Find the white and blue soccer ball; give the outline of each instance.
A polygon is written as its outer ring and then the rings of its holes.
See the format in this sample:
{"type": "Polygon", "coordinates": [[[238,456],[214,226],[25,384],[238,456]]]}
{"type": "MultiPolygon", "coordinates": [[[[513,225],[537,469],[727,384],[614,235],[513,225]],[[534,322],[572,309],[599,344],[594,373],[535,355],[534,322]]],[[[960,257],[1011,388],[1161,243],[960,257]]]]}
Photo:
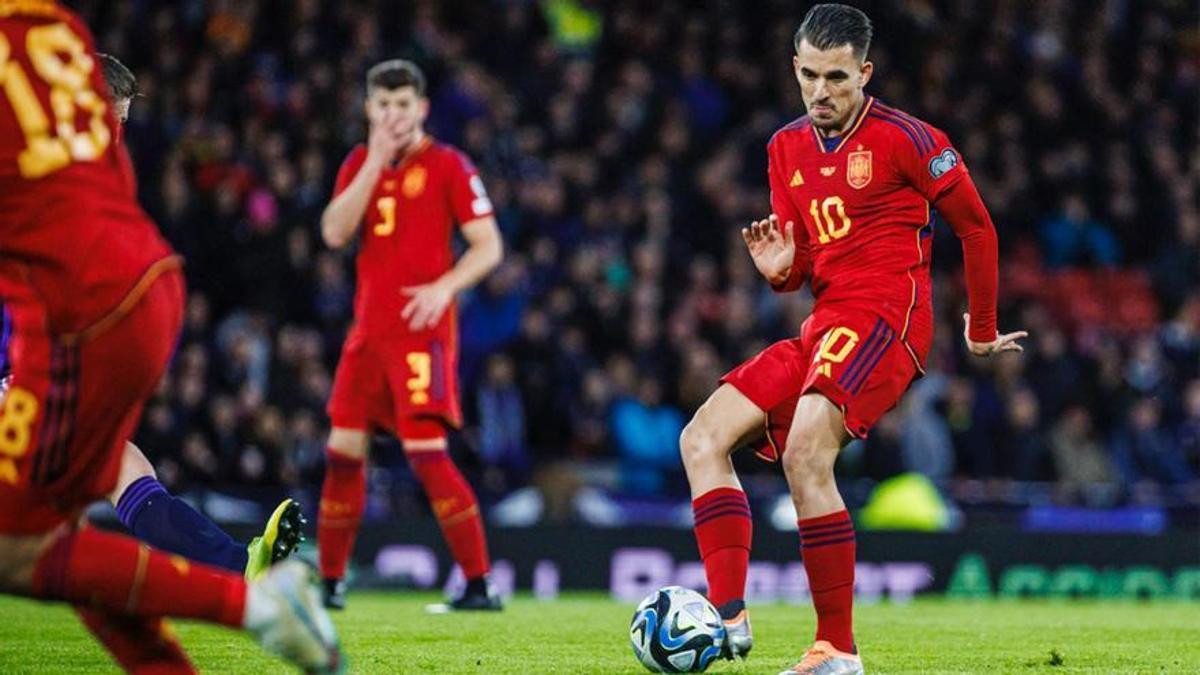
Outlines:
{"type": "Polygon", "coordinates": [[[650,672],[702,672],[719,656],[725,637],[725,627],[715,607],[701,594],[680,586],[663,587],[646,597],[637,607],[630,628],[630,637],[635,656],[650,672]]]}

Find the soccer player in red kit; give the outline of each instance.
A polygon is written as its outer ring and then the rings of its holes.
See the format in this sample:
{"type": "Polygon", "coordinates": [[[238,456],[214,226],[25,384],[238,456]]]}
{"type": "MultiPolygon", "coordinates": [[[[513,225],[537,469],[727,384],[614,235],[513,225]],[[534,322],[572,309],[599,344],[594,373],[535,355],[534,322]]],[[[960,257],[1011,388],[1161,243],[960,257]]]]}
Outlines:
{"type": "Polygon", "coordinates": [[[73,604],[88,627],[127,671],[193,673],[185,654],[163,622],[164,615],[192,618],[250,630],[270,649],[307,668],[325,673],[340,667],[336,640],[311,573],[300,562],[282,563],[259,582],[248,585],[242,576],[155,551],[131,539],[76,525],[85,506],[114,490],[125,444],[168,361],[181,326],[184,291],[180,263],[134,200],[128,157],[116,142],[117,125],[104,91],[90,32],[75,15],[48,0],[0,0],[0,252],[0,297],[11,316],[12,381],[0,407],[0,591],[73,604]]]}
{"type": "Polygon", "coordinates": [[[345,606],[345,571],[364,508],[366,456],[370,432],[381,429],[399,437],[412,468],[426,492],[450,550],[468,582],[465,591],[448,606],[454,609],[500,609],[500,602],[486,580],[490,566],[482,521],[474,492],[447,454],[447,428],[462,424],[457,389],[457,342],[454,297],[493,270],[502,258],[502,241],[483,184],[471,162],[460,152],[427,136],[422,128],[429,109],[423,74],[411,61],[393,60],[374,65],[367,74],[366,114],[369,124],[368,142],[353,149],[338,172],[333,199],[322,215],[322,233],[328,245],[337,248],[358,240],[355,320],[343,347],[328,408],[332,424],[318,520],[318,548],[328,607],[345,606]],[[456,224],[468,246],[455,262],[451,247],[456,224]]]}
{"type": "Polygon", "coordinates": [[[728,455],[766,430],[761,456],[781,460],[799,519],[801,551],[817,616],[816,641],[790,673],[830,674],[863,673],[852,630],[855,543],[854,526],[837,489],[832,468],[840,448],[851,438],[863,438],[880,417],[895,405],[913,380],[921,374],[931,345],[933,321],[930,271],[932,210],[936,209],[962,241],[969,305],[964,336],[971,353],[982,356],[1019,350],[1024,331],[1001,336],[996,332],[997,248],[995,229],[963,162],[943,132],[864,93],[874,66],[865,59],[873,29],[863,12],[844,5],[824,4],[811,8],[795,36],[793,66],[808,114],[779,129],[767,146],[773,216],[742,231],[757,268],[779,292],[793,291],[808,280],[816,302],[798,337],[776,343],[729,373],[681,434],[681,452],[692,491],[696,534],[712,600],[728,626],[725,656],[745,656],[753,644],[743,596],[751,541],[751,512],[728,455]]]}

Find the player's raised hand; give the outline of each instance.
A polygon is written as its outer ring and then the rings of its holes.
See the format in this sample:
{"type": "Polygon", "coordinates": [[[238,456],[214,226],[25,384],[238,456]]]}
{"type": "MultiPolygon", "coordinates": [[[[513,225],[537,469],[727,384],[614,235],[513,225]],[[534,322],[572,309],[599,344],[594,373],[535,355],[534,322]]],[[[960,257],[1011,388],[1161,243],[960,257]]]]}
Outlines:
{"type": "Polygon", "coordinates": [[[1010,351],[1023,352],[1023,346],[1016,341],[1028,337],[1027,331],[1018,331],[1007,334],[998,334],[997,339],[991,342],[974,342],[969,338],[970,317],[969,313],[964,313],[963,318],[965,323],[963,335],[967,345],[972,354],[979,356],[988,356],[998,353],[1010,351]]]}
{"type": "Polygon", "coordinates": [[[370,120],[370,127],[368,139],[368,152],[367,161],[382,166],[393,160],[405,142],[407,137],[398,127],[399,115],[395,110],[388,109],[377,117],[370,120]]]}
{"type": "Polygon", "coordinates": [[[742,235],[754,263],[759,272],[773,284],[783,283],[789,275],[795,256],[794,223],[789,222],[781,228],[776,215],[772,214],[766,219],[752,222],[750,226],[742,229],[742,235]]]}
{"type": "Polygon", "coordinates": [[[408,321],[410,329],[416,331],[435,327],[454,298],[454,292],[447,284],[436,281],[426,284],[403,288],[401,292],[412,297],[401,311],[401,318],[408,321]]]}

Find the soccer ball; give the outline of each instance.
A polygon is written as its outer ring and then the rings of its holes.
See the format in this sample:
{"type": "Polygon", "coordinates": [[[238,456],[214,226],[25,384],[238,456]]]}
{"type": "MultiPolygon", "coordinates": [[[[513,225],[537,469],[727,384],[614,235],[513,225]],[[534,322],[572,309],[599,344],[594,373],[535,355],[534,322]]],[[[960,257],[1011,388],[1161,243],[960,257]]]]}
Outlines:
{"type": "Polygon", "coordinates": [[[652,593],[641,602],[634,614],[630,629],[630,637],[635,655],[646,668],[653,672],[702,672],[719,656],[725,637],[725,627],[715,607],[703,596],[692,590],[678,586],[669,586],[652,593]]]}

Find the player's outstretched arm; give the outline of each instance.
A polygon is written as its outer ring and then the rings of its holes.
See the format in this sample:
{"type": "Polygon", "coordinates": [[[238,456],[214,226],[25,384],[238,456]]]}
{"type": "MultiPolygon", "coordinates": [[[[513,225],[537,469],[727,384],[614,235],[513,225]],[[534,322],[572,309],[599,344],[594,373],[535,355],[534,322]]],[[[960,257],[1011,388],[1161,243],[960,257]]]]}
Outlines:
{"type": "Polygon", "coordinates": [[[964,336],[969,350],[975,355],[984,356],[1007,351],[1023,351],[1022,346],[1016,341],[1028,336],[1024,330],[1002,335],[998,333],[996,313],[998,290],[998,243],[994,225],[971,178],[965,174],[940,196],[933,205],[948,223],[960,240],[963,251],[969,310],[964,316],[964,336]]]}
{"type": "Polygon", "coordinates": [[[384,166],[394,159],[405,137],[395,128],[397,115],[388,110],[377,123],[373,123],[369,134],[367,155],[360,169],[347,186],[331,201],[322,214],[321,221],[322,236],[326,244],[332,248],[341,248],[352,241],[362,221],[384,166]]]}
{"type": "Polygon", "coordinates": [[[749,227],[743,228],[741,232],[748,251],[757,269],[773,287],[779,287],[786,283],[792,270],[796,254],[796,246],[794,234],[795,226],[793,222],[789,222],[781,228],[777,216],[772,213],[768,218],[752,222],[749,227]]]}
{"type": "Polygon", "coordinates": [[[503,256],[503,242],[494,216],[485,216],[468,222],[460,228],[468,245],[466,250],[451,269],[433,282],[403,289],[411,298],[402,311],[402,319],[408,321],[411,330],[420,330],[437,325],[445,311],[458,293],[472,287],[498,266],[503,256]]]}

